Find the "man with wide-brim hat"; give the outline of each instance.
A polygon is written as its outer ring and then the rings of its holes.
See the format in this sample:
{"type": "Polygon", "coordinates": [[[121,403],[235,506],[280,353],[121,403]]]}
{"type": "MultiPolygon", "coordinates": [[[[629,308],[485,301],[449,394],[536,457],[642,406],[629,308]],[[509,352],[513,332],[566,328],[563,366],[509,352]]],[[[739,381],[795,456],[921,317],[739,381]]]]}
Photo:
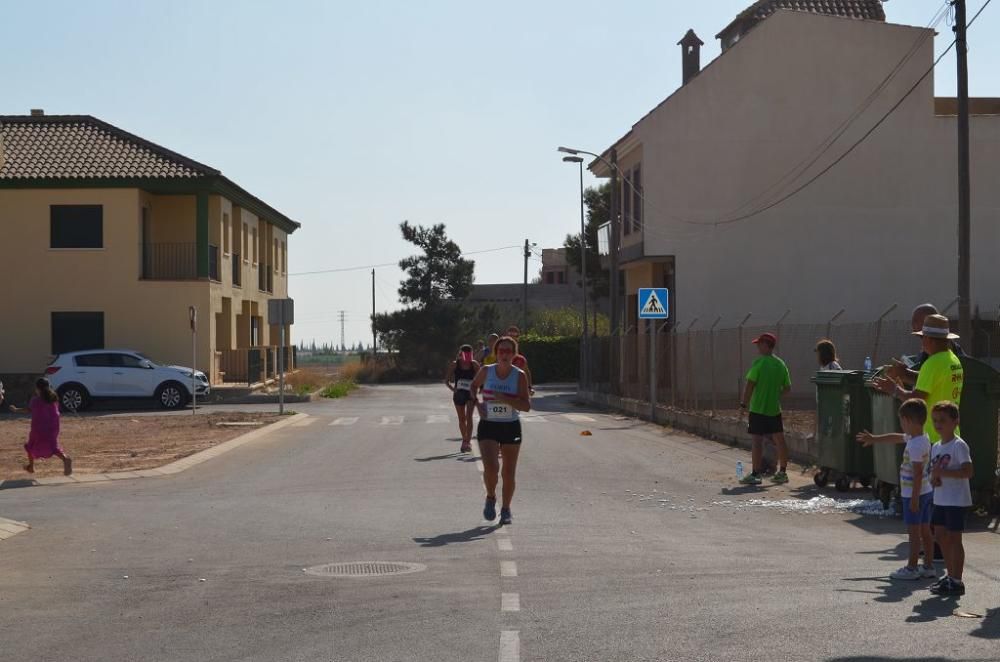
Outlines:
{"type": "MultiPolygon", "coordinates": [[[[926,401],[929,409],[939,402],[950,401],[959,406],[964,382],[964,372],[959,357],[951,350],[951,342],[960,337],[951,332],[948,318],[939,314],[932,314],[925,317],[921,329],[913,331],[913,335],[920,337],[923,351],[929,356],[921,366],[913,390],[908,390],[896,381],[888,378],[876,378],[874,382],[875,387],[904,401],[911,398],[919,398],[926,401]]],[[[925,432],[933,444],[941,440],[934,428],[932,418],[928,417],[925,427],[925,432]]]]}
{"type": "MultiPolygon", "coordinates": [[[[909,358],[905,363],[898,359],[894,359],[889,371],[890,376],[900,381],[904,386],[911,387],[916,383],[919,370],[929,356],[924,350],[919,355],[909,358]]],[[[922,331],[926,317],[940,313],[932,303],[923,303],[914,308],[911,315],[911,329],[914,335],[922,331]]],[[[949,341],[951,351],[961,358],[966,355],[958,340],[957,335],[949,341]]]]}

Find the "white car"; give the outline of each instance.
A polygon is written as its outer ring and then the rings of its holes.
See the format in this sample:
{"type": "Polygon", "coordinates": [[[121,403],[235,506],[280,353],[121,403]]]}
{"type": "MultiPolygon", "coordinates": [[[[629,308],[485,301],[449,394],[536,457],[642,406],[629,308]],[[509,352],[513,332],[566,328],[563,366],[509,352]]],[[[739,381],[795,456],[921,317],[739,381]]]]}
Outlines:
{"type": "MultiPolygon", "coordinates": [[[[177,409],[186,405],[192,398],[192,368],[173,365],[161,365],[139,352],[132,350],[106,350],[102,349],[67,353],[56,356],[45,370],[45,375],[59,396],[62,408],[71,412],[86,409],[93,398],[154,398],[160,406],[166,409],[177,409]]],[[[210,394],[209,380],[203,372],[193,371],[195,393],[200,398],[210,394]]]]}

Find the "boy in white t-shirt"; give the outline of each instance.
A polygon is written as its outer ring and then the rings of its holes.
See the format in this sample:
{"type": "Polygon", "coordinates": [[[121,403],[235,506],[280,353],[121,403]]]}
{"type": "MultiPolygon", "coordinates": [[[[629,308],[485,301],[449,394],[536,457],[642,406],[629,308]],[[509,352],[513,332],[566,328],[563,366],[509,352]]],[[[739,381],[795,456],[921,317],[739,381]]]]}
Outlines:
{"type": "Polygon", "coordinates": [[[900,487],[903,504],[903,516],[909,536],[909,556],[907,565],[893,572],[889,577],[899,580],[914,580],[937,577],[932,562],[934,541],[930,526],[932,514],[933,488],[930,481],[930,463],[931,445],[923,430],[927,417],[927,406],[924,400],[915,398],[904,402],[899,409],[898,414],[903,433],[874,435],[866,431],[859,434],[856,439],[867,447],[877,443],[905,444],[900,472],[900,487]],[[921,568],[919,564],[919,553],[922,545],[926,565],[921,568]]]}
{"type": "Polygon", "coordinates": [[[931,591],[939,595],[964,595],[965,587],[962,580],[965,556],[962,535],[965,525],[965,511],[972,503],[970,480],[973,475],[973,468],[970,450],[965,441],[954,434],[959,422],[959,406],[952,402],[944,401],[936,403],[931,411],[934,428],[941,437],[941,441],[932,448],[931,459],[932,464],[931,483],[935,488],[932,521],[938,543],[944,556],[948,575],[931,587],[931,591]]]}

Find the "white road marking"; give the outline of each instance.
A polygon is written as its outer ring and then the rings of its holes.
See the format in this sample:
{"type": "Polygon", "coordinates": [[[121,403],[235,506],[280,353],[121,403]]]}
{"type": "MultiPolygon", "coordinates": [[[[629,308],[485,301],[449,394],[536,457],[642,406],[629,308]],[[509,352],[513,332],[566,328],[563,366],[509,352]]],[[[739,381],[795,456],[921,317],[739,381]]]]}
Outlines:
{"type": "Polygon", "coordinates": [[[304,427],[315,423],[318,419],[311,417],[309,417],[292,424],[293,427],[304,427]]]}
{"type": "Polygon", "coordinates": [[[388,425],[399,426],[403,424],[404,420],[404,416],[383,416],[381,418],[380,425],[388,425]]]}
{"type": "Polygon", "coordinates": [[[580,414],[569,413],[564,415],[564,417],[573,422],[596,422],[596,419],[586,415],[580,414]]]}
{"type": "Polygon", "coordinates": [[[471,443],[473,447],[473,455],[476,459],[476,467],[480,474],[484,473],[484,467],[483,463],[481,459],[481,453],[478,441],[474,439],[471,443]]]}
{"type": "Polygon", "coordinates": [[[501,598],[501,612],[516,612],[520,611],[519,597],[519,593],[502,593],[501,598]]]}
{"type": "Polygon", "coordinates": [[[499,536],[507,536],[508,534],[508,528],[506,527],[501,527],[495,530],[495,534],[499,536]]]}
{"type": "Polygon", "coordinates": [[[512,561],[501,561],[500,565],[501,573],[500,571],[501,577],[518,577],[516,562],[512,561]]]}
{"type": "Polygon", "coordinates": [[[547,423],[548,419],[540,415],[534,415],[530,416],[522,415],[521,420],[526,423],[547,423]]]}
{"type": "Polygon", "coordinates": [[[499,662],[519,662],[519,631],[505,631],[500,632],[499,662]]]}
{"type": "Polygon", "coordinates": [[[448,423],[450,419],[449,415],[437,414],[427,415],[426,423],[429,424],[444,423],[448,423]]]}
{"type": "MultiPolygon", "coordinates": [[[[503,539],[497,538],[498,550],[504,552],[509,552],[513,551],[512,543],[510,539],[503,539]]],[[[503,527],[500,528],[503,530],[503,527]]]]}
{"type": "Polygon", "coordinates": [[[340,417],[331,422],[329,426],[346,426],[353,425],[358,422],[359,418],[357,417],[340,417]]]}

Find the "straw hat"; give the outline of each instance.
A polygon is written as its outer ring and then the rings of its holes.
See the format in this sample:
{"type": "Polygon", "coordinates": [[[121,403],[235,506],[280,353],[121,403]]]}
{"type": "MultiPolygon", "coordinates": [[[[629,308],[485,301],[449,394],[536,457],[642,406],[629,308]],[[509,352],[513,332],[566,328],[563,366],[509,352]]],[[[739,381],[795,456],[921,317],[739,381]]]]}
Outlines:
{"type": "Polygon", "coordinates": [[[921,331],[913,332],[913,335],[932,338],[953,340],[959,338],[960,336],[951,332],[948,318],[939,314],[935,314],[926,316],[921,331]]]}

